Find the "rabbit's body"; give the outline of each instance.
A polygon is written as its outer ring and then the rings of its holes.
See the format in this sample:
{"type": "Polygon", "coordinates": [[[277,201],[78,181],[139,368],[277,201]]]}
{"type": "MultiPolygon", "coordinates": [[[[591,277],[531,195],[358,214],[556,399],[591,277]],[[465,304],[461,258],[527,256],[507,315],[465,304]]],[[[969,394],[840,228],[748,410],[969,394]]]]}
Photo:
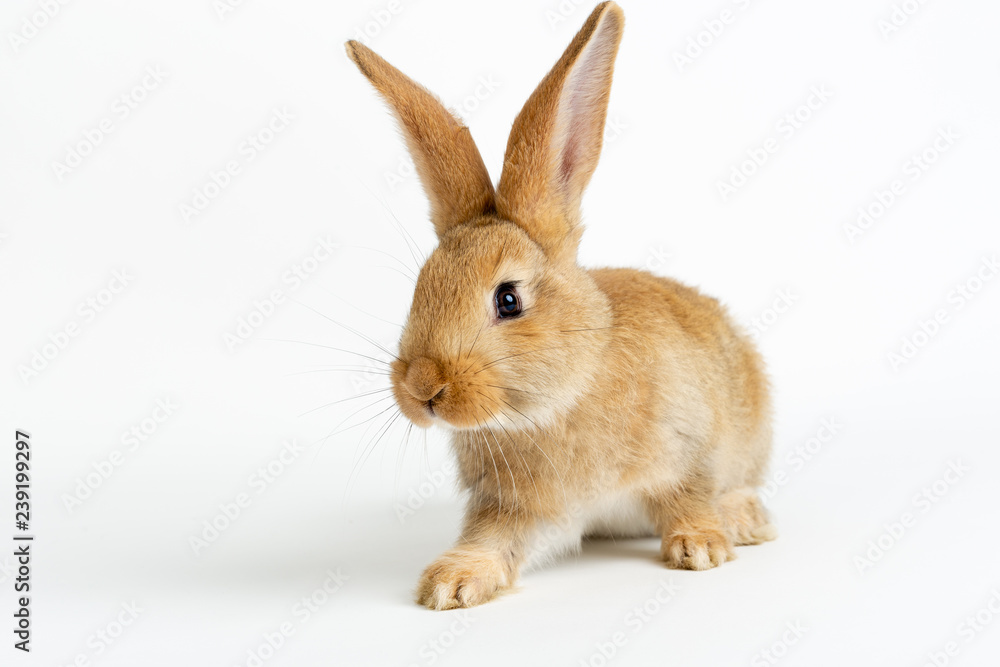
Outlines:
{"type": "Polygon", "coordinates": [[[770,416],[766,382],[758,353],[731,324],[719,302],[673,280],[630,269],[602,269],[587,272],[607,301],[611,323],[595,331],[566,331],[568,337],[584,333],[598,340],[599,369],[574,407],[546,427],[512,431],[499,427],[455,432],[462,485],[474,498],[483,495],[521,506],[539,522],[526,548],[528,563],[579,545],[581,537],[647,537],[658,531],[650,499],[694,485],[708,484],[713,501],[726,496],[727,503],[717,509],[734,544],[757,542],[747,531],[770,530],[753,494],[742,502],[738,499],[760,483],[770,452],[770,416]],[[759,520],[740,521],[739,511],[756,511],[759,520]]]}
{"type": "Polygon", "coordinates": [[[397,117],[429,199],[439,244],[422,267],[391,375],[393,394],[402,413],[417,426],[439,425],[449,429],[468,503],[460,541],[423,572],[417,599],[434,610],[482,604],[511,586],[526,563],[578,543],[584,535],[661,535],[661,554],[668,566],[701,570],[716,566],[735,556],[732,546],[770,540],[775,534],[756,494],[770,451],[770,406],[762,361],[752,345],[734,326],[718,302],[672,280],[629,269],[585,270],[576,263],[582,195],[599,158],[613,67],[623,25],[622,11],[610,1],[597,7],[554,68],[543,79],[513,124],[499,183],[495,189],[468,130],[429,93],[361,44],[348,42],[348,54],[389,103],[397,117]]]}

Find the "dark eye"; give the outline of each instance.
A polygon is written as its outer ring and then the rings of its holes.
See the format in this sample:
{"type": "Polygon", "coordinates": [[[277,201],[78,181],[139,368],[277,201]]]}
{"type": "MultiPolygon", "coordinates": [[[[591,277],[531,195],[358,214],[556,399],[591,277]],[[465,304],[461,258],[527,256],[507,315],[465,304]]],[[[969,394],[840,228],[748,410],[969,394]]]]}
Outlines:
{"type": "Polygon", "coordinates": [[[521,306],[520,299],[514,285],[510,284],[503,284],[497,290],[495,296],[495,304],[498,317],[503,318],[515,317],[521,313],[521,306]]]}

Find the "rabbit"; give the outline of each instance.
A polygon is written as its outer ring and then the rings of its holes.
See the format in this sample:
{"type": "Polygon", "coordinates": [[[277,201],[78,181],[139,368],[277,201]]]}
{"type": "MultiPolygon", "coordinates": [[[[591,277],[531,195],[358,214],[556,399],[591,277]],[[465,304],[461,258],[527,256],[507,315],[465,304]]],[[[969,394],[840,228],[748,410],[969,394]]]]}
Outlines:
{"type": "Polygon", "coordinates": [[[661,558],[669,568],[710,569],[735,558],[734,545],[760,544],[777,536],[757,492],[768,463],[772,436],[769,385],[761,356],[716,300],[673,280],[630,268],[583,269],[576,261],[581,232],[581,198],[599,159],[614,64],[624,25],[623,11],[613,1],[597,5],[557,63],[538,85],[513,123],[498,184],[495,188],[469,131],[437,98],[356,40],[345,43],[348,55],[393,110],[430,203],[430,217],[439,242],[422,267],[391,371],[391,391],[402,414],[418,427],[437,425],[448,430],[467,504],[459,541],[422,572],[415,601],[435,611],[480,605],[511,589],[526,566],[573,548],[592,535],[661,537],[661,558]]]}

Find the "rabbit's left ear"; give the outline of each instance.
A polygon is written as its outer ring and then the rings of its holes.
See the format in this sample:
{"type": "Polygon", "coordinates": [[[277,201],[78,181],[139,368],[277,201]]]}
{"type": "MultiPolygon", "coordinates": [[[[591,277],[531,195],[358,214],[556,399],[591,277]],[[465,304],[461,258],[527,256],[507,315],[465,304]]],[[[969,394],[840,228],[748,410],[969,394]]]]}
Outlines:
{"type": "Polygon", "coordinates": [[[417,171],[431,205],[431,218],[439,239],[451,228],[479,215],[495,211],[495,192],[486,167],[468,129],[452,115],[436,97],[362,44],[353,40],[346,43],[347,54],[392,108],[402,130],[417,171]]]}
{"type": "Polygon", "coordinates": [[[507,146],[502,174],[497,189],[497,212],[522,227],[552,259],[574,261],[582,229],[579,222],[582,195],[596,167],[601,149],[614,63],[623,31],[624,17],[622,9],[612,2],[604,2],[596,7],[558,62],[539,84],[514,122],[507,146]]]}

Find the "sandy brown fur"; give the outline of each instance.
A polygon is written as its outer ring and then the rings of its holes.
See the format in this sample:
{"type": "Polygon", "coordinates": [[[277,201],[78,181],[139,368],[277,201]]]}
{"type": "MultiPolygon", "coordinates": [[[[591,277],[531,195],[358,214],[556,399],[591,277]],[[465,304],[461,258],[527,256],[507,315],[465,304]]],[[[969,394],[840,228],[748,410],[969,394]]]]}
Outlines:
{"type": "Polygon", "coordinates": [[[539,548],[543,527],[561,526],[572,540],[591,533],[636,534],[653,530],[662,537],[662,558],[671,567],[706,570],[735,557],[734,546],[772,539],[775,533],[754,489],[760,483],[770,452],[770,404],[762,359],[715,300],[674,281],[631,269],[586,270],[576,264],[580,199],[598,160],[614,59],[624,22],[620,9],[612,3],[599,4],[555,67],[543,80],[514,123],[500,182],[495,192],[467,131],[436,99],[363,46],[349,42],[348,53],[395,110],[428,195],[440,243],[422,268],[392,374],[393,392],[402,412],[418,426],[442,425],[450,429],[463,487],[470,493],[460,541],[426,570],[416,591],[419,603],[438,610],[486,602],[513,585],[523,565],[539,548]],[[516,283],[525,309],[520,317],[499,321],[491,298],[500,283],[516,283]]]}

